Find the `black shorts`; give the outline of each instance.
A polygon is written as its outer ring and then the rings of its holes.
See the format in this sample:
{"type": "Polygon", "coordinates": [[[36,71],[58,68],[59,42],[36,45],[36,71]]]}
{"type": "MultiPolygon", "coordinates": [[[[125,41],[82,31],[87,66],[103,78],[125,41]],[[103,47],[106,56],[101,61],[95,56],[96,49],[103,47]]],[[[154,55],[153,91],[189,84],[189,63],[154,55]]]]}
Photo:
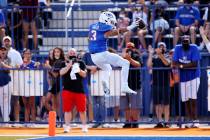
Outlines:
{"type": "Polygon", "coordinates": [[[156,105],[160,104],[163,105],[169,105],[170,101],[169,102],[170,98],[170,88],[167,86],[161,87],[153,85],[153,103],[156,105]]]}
{"type": "Polygon", "coordinates": [[[54,95],[59,94],[60,90],[60,84],[58,83],[54,83],[56,84],[53,84],[51,88],[49,88],[48,92],[49,92],[54,95]]]}

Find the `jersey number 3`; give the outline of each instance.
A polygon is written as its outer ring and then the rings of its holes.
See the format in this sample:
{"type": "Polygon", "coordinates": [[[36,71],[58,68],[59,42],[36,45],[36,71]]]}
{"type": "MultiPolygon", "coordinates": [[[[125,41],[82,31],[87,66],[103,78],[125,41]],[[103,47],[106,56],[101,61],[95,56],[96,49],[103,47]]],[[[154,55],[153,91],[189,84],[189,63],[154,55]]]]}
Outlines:
{"type": "Polygon", "coordinates": [[[89,36],[89,40],[94,41],[96,40],[96,32],[97,34],[96,30],[91,30],[89,36]]]}

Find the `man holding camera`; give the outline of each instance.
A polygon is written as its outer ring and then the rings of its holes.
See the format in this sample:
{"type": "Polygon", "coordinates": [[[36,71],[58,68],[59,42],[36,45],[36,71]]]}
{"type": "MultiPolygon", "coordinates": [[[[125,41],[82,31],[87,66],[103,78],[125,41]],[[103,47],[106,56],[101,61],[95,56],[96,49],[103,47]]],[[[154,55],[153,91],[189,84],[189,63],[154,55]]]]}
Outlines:
{"type": "Polygon", "coordinates": [[[130,63],[130,67],[128,79],[128,84],[130,88],[138,93],[136,95],[132,94],[126,94],[126,96],[122,96],[120,100],[122,109],[125,110],[125,116],[126,122],[123,128],[138,128],[138,123],[140,111],[142,103],[141,87],[140,78],[140,69],[134,69],[141,66],[140,58],[140,54],[135,47],[134,43],[130,42],[126,44],[126,47],[123,52],[123,57],[129,61],[130,63]]]}
{"type": "Polygon", "coordinates": [[[70,122],[72,119],[72,113],[74,106],[76,106],[78,113],[79,111],[81,122],[82,120],[82,132],[87,132],[88,130],[88,128],[86,124],[86,98],[83,87],[83,78],[87,77],[86,76],[86,66],[83,61],[79,60],[76,56],[77,56],[76,51],[74,48],[71,48],[68,53],[69,55],[66,61],[65,65],[60,71],[60,75],[62,76],[63,84],[62,98],[63,102],[63,107],[65,123],[64,128],[64,133],[68,133],[70,129],[70,122]]]}
{"type": "Polygon", "coordinates": [[[147,65],[149,68],[153,68],[152,73],[152,81],[153,101],[155,108],[155,112],[157,116],[158,122],[158,124],[154,127],[157,128],[161,128],[166,127],[166,128],[170,127],[168,123],[169,119],[169,99],[170,92],[169,83],[169,79],[170,69],[169,71],[170,65],[170,61],[169,57],[166,53],[166,44],[163,42],[159,42],[157,46],[159,46],[155,49],[155,53],[153,56],[154,51],[152,47],[153,46],[149,46],[149,56],[148,60],[147,65]],[[162,115],[164,115],[164,122],[162,119],[162,115]]]}
{"type": "Polygon", "coordinates": [[[194,44],[190,44],[190,40],[189,36],[184,36],[182,39],[182,44],[178,45],[176,45],[174,54],[173,59],[173,67],[176,67],[180,69],[180,73],[181,91],[181,98],[183,103],[184,101],[186,109],[186,114],[189,120],[194,122],[191,124],[186,124],[185,128],[194,127],[199,127],[199,125],[197,115],[197,101],[196,103],[197,97],[197,93],[199,88],[200,82],[200,64],[199,66],[200,55],[196,45],[194,44]]]}

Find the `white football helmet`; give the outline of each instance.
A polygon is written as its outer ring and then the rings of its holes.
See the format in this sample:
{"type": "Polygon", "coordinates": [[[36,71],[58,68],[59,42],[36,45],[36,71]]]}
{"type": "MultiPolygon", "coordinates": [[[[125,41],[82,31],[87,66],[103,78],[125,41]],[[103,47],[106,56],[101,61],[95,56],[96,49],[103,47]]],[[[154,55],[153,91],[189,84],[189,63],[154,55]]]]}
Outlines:
{"type": "Polygon", "coordinates": [[[106,12],[102,12],[99,17],[99,22],[104,23],[108,25],[112,25],[110,26],[115,27],[117,22],[115,15],[111,12],[107,11],[106,12]]]}

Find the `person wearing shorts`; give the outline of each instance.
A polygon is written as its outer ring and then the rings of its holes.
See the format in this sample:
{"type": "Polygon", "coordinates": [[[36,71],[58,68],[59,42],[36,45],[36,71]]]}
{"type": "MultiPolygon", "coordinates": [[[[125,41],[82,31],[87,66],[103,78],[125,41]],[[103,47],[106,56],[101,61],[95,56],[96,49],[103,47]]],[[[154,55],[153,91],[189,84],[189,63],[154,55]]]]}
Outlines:
{"type": "Polygon", "coordinates": [[[87,72],[86,70],[86,66],[83,61],[80,60],[76,58],[76,50],[73,48],[71,48],[68,53],[69,55],[64,66],[60,71],[60,75],[62,76],[63,83],[62,81],[63,87],[62,96],[63,106],[64,118],[65,122],[64,129],[64,133],[68,133],[70,130],[70,122],[72,119],[72,112],[74,108],[75,106],[78,112],[79,112],[81,121],[82,121],[82,132],[87,132],[88,130],[88,128],[86,124],[86,97],[83,86],[83,80],[86,76],[87,72]]]}
{"type": "Polygon", "coordinates": [[[123,52],[123,57],[129,61],[131,65],[130,66],[129,74],[128,79],[128,83],[132,90],[136,91],[138,93],[135,95],[130,95],[126,94],[126,96],[121,96],[120,100],[121,110],[122,108],[125,112],[125,116],[126,122],[123,128],[138,128],[138,119],[139,121],[140,110],[142,106],[142,95],[141,88],[140,69],[139,69],[142,64],[140,60],[140,54],[137,50],[134,44],[135,43],[130,42],[126,44],[126,47],[123,52]]]}
{"type": "Polygon", "coordinates": [[[176,45],[174,54],[173,59],[173,67],[179,68],[180,70],[181,93],[181,98],[183,103],[184,102],[185,103],[186,113],[188,119],[194,123],[190,123],[186,124],[185,128],[193,127],[197,127],[199,126],[198,122],[197,111],[197,93],[199,88],[200,82],[200,67],[199,62],[200,58],[200,54],[196,45],[194,44],[190,44],[190,41],[189,36],[184,36],[182,40],[182,44],[178,45],[176,45]]]}
{"type": "Polygon", "coordinates": [[[38,7],[37,9],[38,4],[38,0],[20,0],[20,6],[23,6],[22,10],[23,24],[22,23],[23,27],[23,46],[24,48],[28,48],[28,38],[29,30],[31,27],[31,31],[33,35],[33,39],[34,47],[33,49],[37,49],[38,45],[38,43],[37,36],[38,32],[36,24],[36,22],[38,7]]]}
{"type": "Polygon", "coordinates": [[[154,127],[156,128],[169,127],[168,123],[169,119],[169,113],[170,115],[169,106],[170,92],[169,83],[169,75],[170,71],[169,69],[170,65],[170,61],[169,56],[165,53],[166,51],[166,44],[163,42],[159,42],[158,44],[158,48],[155,49],[155,53],[153,56],[153,50],[150,45],[149,48],[149,53],[148,64],[147,64],[149,68],[156,68],[156,69],[153,69],[152,74],[152,85],[153,97],[153,101],[155,108],[155,112],[157,116],[158,122],[158,124],[154,127]],[[162,121],[162,116],[164,113],[164,125],[162,121]],[[161,68],[159,69],[158,70],[157,68],[161,68]]]}

